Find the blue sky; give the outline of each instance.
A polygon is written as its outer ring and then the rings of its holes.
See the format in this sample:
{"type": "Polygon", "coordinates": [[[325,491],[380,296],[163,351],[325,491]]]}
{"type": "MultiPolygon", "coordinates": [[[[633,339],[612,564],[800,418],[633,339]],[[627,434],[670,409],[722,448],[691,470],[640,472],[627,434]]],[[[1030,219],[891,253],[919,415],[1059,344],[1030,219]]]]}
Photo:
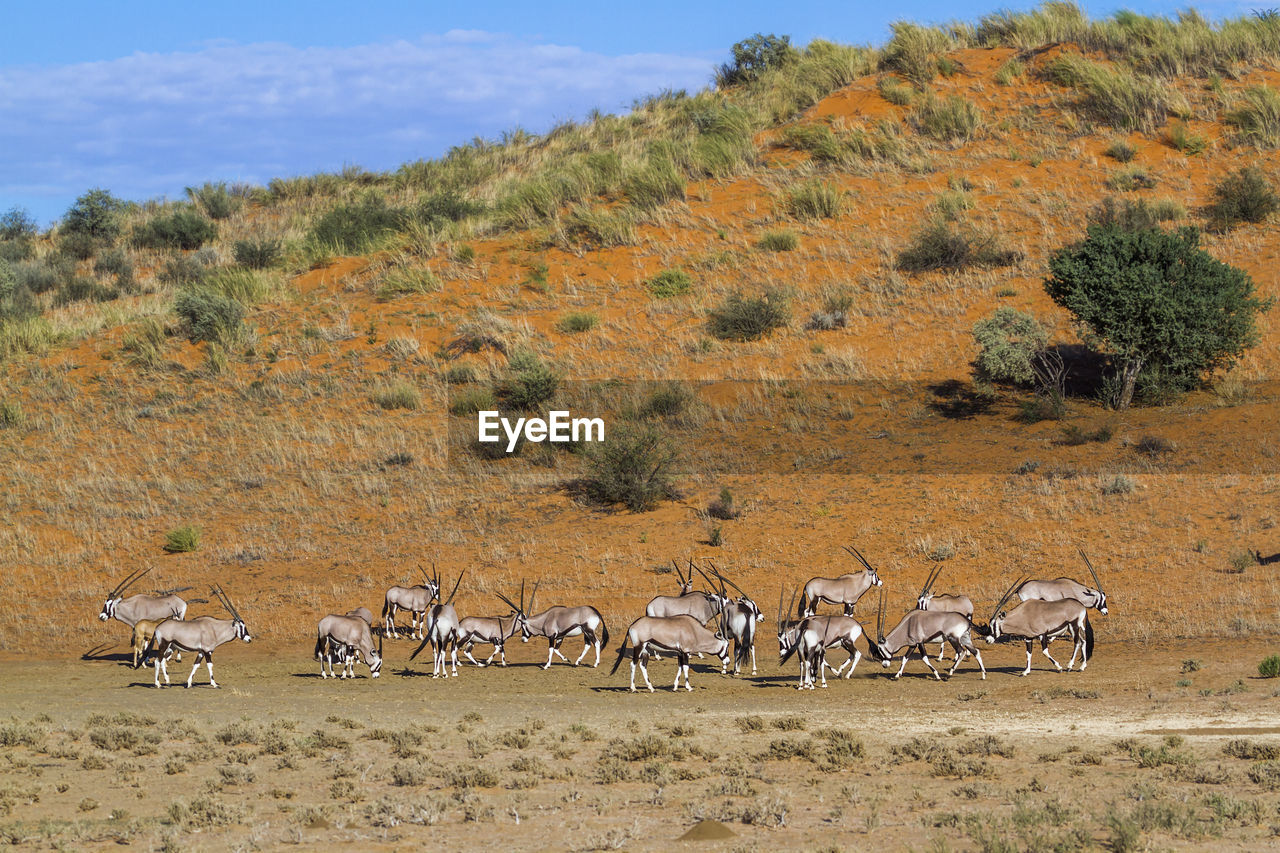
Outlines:
{"type": "MultiPolygon", "coordinates": [[[[89,187],[104,187],[124,198],[182,197],[183,187],[213,179],[253,183],[357,165],[378,171],[441,154],[450,146],[518,126],[540,132],[559,120],[583,117],[591,108],[622,112],[635,98],[664,89],[705,87],[733,43],[755,32],[789,33],[799,45],[819,36],[843,43],[883,43],[891,21],[972,20],[997,8],[1030,8],[1035,3],[901,2],[652,2],[613,5],[557,2],[411,3],[263,2],[86,2],[12,4],[0,33],[0,211],[22,206],[47,225],[89,187]]],[[[1163,2],[1082,2],[1095,17],[1123,8],[1170,14],[1186,5],[1163,2]]],[[[1246,13],[1258,4],[1211,1],[1196,6],[1211,19],[1246,13]]]]}

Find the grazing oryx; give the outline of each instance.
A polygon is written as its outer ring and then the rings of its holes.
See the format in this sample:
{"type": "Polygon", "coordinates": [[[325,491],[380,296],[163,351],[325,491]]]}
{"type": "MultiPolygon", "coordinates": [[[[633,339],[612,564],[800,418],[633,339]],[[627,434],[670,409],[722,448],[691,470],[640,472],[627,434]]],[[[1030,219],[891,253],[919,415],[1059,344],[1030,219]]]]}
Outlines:
{"type": "Polygon", "coordinates": [[[173,618],[167,619],[157,626],[153,640],[157,657],[155,687],[162,687],[159,680],[162,673],[168,685],[167,665],[168,657],[175,649],[196,652],[195,663],[185,685],[190,689],[195,672],[202,659],[206,662],[211,687],[218,688],[212,674],[212,652],[219,646],[238,638],[247,643],[252,639],[243,620],[218,585],[213,591],[233,618],[228,620],[204,616],[187,621],[173,618]]]}
{"type": "MultiPolygon", "coordinates": [[[[465,568],[460,574],[448,599],[429,608],[425,616],[426,634],[418,648],[410,655],[410,660],[415,659],[429,641],[433,647],[433,678],[450,675],[446,661],[446,652],[452,650],[452,676],[457,676],[457,659],[459,618],[451,603],[465,574],[465,568]]],[[[437,590],[441,587],[438,574],[432,579],[437,590]]]]}
{"type": "Polygon", "coordinates": [[[634,678],[637,662],[650,693],[654,690],[647,673],[647,660],[655,648],[677,656],[677,670],[673,691],[679,690],[680,674],[684,675],[686,690],[692,691],[689,676],[690,655],[696,653],[710,653],[719,657],[723,668],[727,667],[729,659],[729,641],[720,633],[714,633],[688,614],[668,617],[641,617],[630,625],[618,652],[618,656],[610,673],[615,674],[624,657],[628,643],[632,645],[631,677],[630,690],[636,692],[634,678]]]}
{"type": "Polygon", "coordinates": [[[886,669],[897,651],[905,649],[899,671],[892,677],[896,680],[901,677],[913,648],[917,651],[936,679],[941,680],[941,676],[929,661],[925,644],[938,640],[951,644],[957,655],[948,675],[953,674],[962,659],[962,650],[975,656],[985,681],[986,671],[981,656],[971,637],[973,626],[969,619],[956,612],[914,610],[909,611],[886,637],[884,633],[884,598],[882,590],[877,625],[878,642],[870,645],[870,653],[881,661],[886,669]]]}
{"type": "Polygon", "coordinates": [[[844,615],[852,615],[855,603],[873,586],[882,586],[882,582],[876,571],[856,548],[842,546],[847,552],[855,557],[865,568],[860,572],[844,574],[836,578],[814,577],[805,584],[801,597],[798,613],[799,618],[803,619],[816,613],[816,607],[819,602],[843,605],[844,615]]]}
{"type": "Polygon", "coordinates": [[[425,584],[410,587],[392,586],[386,592],[381,617],[384,621],[384,634],[396,638],[400,636],[395,627],[394,618],[399,609],[405,609],[411,613],[410,637],[414,639],[423,639],[422,629],[426,611],[439,596],[439,585],[433,579],[425,577],[425,571],[419,566],[424,576],[425,584]]]}
{"type": "Polygon", "coordinates": [[[1028,580],[1019,587],[1016,594],[1022,601],[1037,600],[1049,602],[1069,599],[1077,601],[1086,607],[1096,608],[1103,615],[1107,614],[1107,597],[1103,591],[1097,573],[1081,548],[1079,552],[1086,564],[1095,582],[1096,588],[1090,588],[1070,578],[1062,577],[1052,580],[1028,580]]]}
{"type": "Polygon", "coordinates": [[[1088,608],[1075,599],[1063,599],[1055,601],[1026,600],[1011,612],[1003,611],[1004,606],[1012,597],[1019,580],[1006,592],[993,612],[986,638],[988,644],[1004,638],[1025,640],[1027,664],[1021,675],[1025,676],[1031,672],[1032,644],[1035,639],[1040,641],[1043,653],[1060,673],[1064,669],[1050,654],[1048,648],[1052,639],[1067,632],[1071,633],[1074,643],[1073,653],[1067,667],[1067,672],[1073,668],[1077,653],[1082,655],[1081,672],[1087,667],[1087,661],[1093,655],[1094,641],[1093,629],[1088,619],[1088,608]]]}
{"type": "Polygon", "coordinates": [[[372,639],[371,621],[372,615],[363,607],[344,615],[333,614],[323,617],[318,623],[315,656],[321,663],[321,678],[333,677],[333,661],[335,657],[343,664],[341,678],[355,678],[354,668],[357,658],[362,658],[369,667],[371,679],[379,677],[382,663],[382,637],[375,650],[372,639]],[[360,611],[370,615],[368,621],[360,611]],[[324,673],[326,662],[328,666],[328,674],[324,673]]]}
{"type": "Polygon", "coordinates": [[[542,668],[547,669],[552,665],[553,655],[558,655],[568,664],[567,659],[560,650],[560,646],[565,638],[581,634],[584,639],[584,650],[572,665],[577,666],[593,646],[595,650],[595,663],[591,665],[598,668],[601,650],[608,643],[609,633],[603,617],[593,606],[554,606],[539,614],[532,614],[539,583],[535,583],[528,606],[530,612],[521,622],[522,641],[527,642],[535,636],[547,637],[549,643],[548,660],[542,668]]]}
{"type": "Polygon", "coordinates": [[[734,642],[733,671],[735,675],[739,674],[749,652],[751,660],[751,671],[753,675],[757,672],[754,644],[756,624],[763,621],[763,615],[755,602],[751,599],[732,581],[712,566],[713,571],[720,583],[720,594],[728,602],[722,613],[722,633],[734,642]],[[724,587],[726,583],[740,594],[736,601],[728,601],[727,593],[724,587]]]}
{"type": "MultiPolygon", "coordinates": [[[[790,613],[795,601],[796,594],[795,590],[784,609],[783,602],[784,589],[780,588],[780,593],[777,618],[777,631],[780,658],[788,658],[799,640],[801,627],[805,623],[805,619],[785,621],[785,614],[790,613]]],[[[843,665],[838,669],[826,662],[825,654],[820,657],[820,665],[823,669],[822,674],[825,679],[825,669],[831,669],[838,677],[843,669],[843,665]]],[[[808,664],[802,658],[802,669],[808,664]]]]}
{"type": "Polygon", "coordinates": [[[704,572],[691,564],[688,580],[682,579],[681,589],[691,588],[678,596],[658,596],[651,600],[646,607],[646,615],[654,617],[664,617],[678,615],[691,615],[704,625],[723,611],[727,601],[723,595],[713,591],[692,591],[692,574],[695,569],[706,579],[708,584],[714,586],[704,572]]]}
{"type": "Polygon", "coordinates": [[[802,621],[798,627],[796,640],[787,652],[780,657],[779,666],[784,665],[793,654],[798,654],[801,666],[800,682],[796,689],[814,689],[814,673],[815,667],[821,679],[821,687],[826,688],[825,669],[830,668],[825,661],[825,650],[839,645],[849,653],[849,660],[838,669],[832,668],[838,677],[847,665],[848,671],[844,678],[850,678],[862,655],[853,643],[864,634],[863,628],[853,617],[841,615],[826,616],[811,616],[802,621]]]}
{"type": "MultiPolygon", "coordinates": [[[[968,596],[962,595],[935,595],[932,590],[934,584],[942,571],[940,564],[930,575],[923,588],[917,602],[917,609],[924,611],[953,612],[965,616],[971,623],[974,611],[972,603],[968,596]]],[[[945,659],[946,640],[940,640],[939,662],[945,659]]]]}
{"type": "Polygon", "coordinates": [[[500,655],[500,664],[506,667],[505,652],[505,641],[514,636],[524,618],[524,585],[522,581],[520,600],[521,604],[517,605],[504,595],[498,594],[498,598],[513,610],[507,617],[509,624],[503,625],[504,617],[467,617],[460,620],[458,630],[458,642],[468,660],[478,666],[485,666],[492,662],[494,655],[500,655]],[[479,662],[472,656],[471,651],[475,643],[492,644],[494,648],[490,656],[483,662],[479,662]]]}

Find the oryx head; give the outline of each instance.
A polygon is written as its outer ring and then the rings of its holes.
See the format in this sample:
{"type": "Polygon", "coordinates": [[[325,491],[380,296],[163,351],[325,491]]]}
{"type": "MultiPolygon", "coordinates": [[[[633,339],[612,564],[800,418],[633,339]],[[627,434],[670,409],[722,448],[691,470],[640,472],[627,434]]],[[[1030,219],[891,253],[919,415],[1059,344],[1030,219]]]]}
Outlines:
{"type": "Polygon", "coordinates": [[[885,602],[883,586],[880,591],[877,615],[876,642],[869,642],[869,651],[872,656],[880,660],[883,667],[889,667],[892,657],[892,651],[887,648],[884,630],[884,620],[885,602]]]}
{"type": "Polygon", "coordinates": [[[870,586],[883,587],[883,582],[876,570],[866,559],[857,548],[849,546],[842,546],[846,551],[857,559],[864,568],[864,570],[869,580],[870,586]]]}
{"type": "Polygon", "coordinates": [[[99,615],[99,619],[105,622],[114,617],[116,608],[123,594],[132,584],[151,571],[151,567],[133,572],[122,581],[111,591],[107,595],[102,610],[99,615]]]}
{"type": "Polygon", "coordinates": [[[690,561],[690,568],[687,575],[682,572],[677,561],[673,558],[672,562],[679,581],[679,595],[685,595],[693,592],[693,570],[692,561],[690,561]]]}
{"type": "Polygon", "coordinates": [[[222,589],[220,585],[213,587],[212,592],[220,601],[232,617],[233,623],[232,627],[236,638],[242,640],[247,643],[251,642],[252,638],[242,618],[222,589]]]}
{"type": "Polygon", "coordinates": [[[784,611],[782,602],[783,600],[784,588],[780,588],[779,605],[777,620],[777,633],[779,644],[780,655],[784,657],[795,643],[798,635],[798,626],[787,626],[783,615],[791,612],[796,593],[794,589],[790,601],[784,611]]]}
{"type": "Polygon", "coordinates": [[[709,563],[716,577],[721,583],[721,592],[727,596],[724,585],[726,584],[740,594],[736,602],[751,614],[755,622],[763,622],[763,614],[755,602],[747,596],[745,592],[734,582],[713,565],[709,563]]]}
{"type": "Polygon", "coordinates": [[[933,597],[933,587],[942,570],[941,565],[938,565],[930,574],[925,584],[917,601],[917,609],[922,610],[928,610],[928,605],[933,597]]]}
{"type": "Polygon", "coordinates": [[[432,575],[428,575],[424,567],[420,564],[418,564],[419,569],[424,581],[422,586],[429,592],[428,604],[439,599],[440,593],[440,585],[438,573],[434,561],[432,562],[432,575]]]}
{"type": "Polygon", "coordinates": [[[985,632],[985,641],[989,644],[996,642],[1001,636],[1001,630],[1003,622],[1007,614],[1004,607],[1013,596],[1015,591],[1027,580],[1027,576],[1023,575],[1011,585],[998,602],[993,610],[991,618],[985,632]]]}
{"type": "Polygon", "coordinates": [[[533,635],[532,630],[528,622],[528,614],[533,613],[536,593],[540,584],[540,580],[535,582],[534,586],[532,589],[527,607],[523,605],[523,584],[522,587],[522,605],[521,610],[523,614],[521,621],[520,629],[522,634],[522,642],[527,643],[533,635]]]}
{"type": "Polygon", "coordinates": [[[512,629],[508,636],[512,636],[518,631],[526,638],[528,633],[527,616],[525,609],[525,583],[522,579],[520,595],[520,601],[518,605],[501,593],[496,594],[499,599],[510,607],[512,612],[509,614],[513,621],[512,629]]]}
{"type": "Polygon", "coordinates": [[[1094,580],[1096,588],[1087,590],[1087,594],[1091,594],[1094,598],[1093,606],[1103,615],[1107,615],[1107,602],[1106,595],[1101,588],[1100,581],[1096,572],[1089,559],[1082,548],[1078,550],[1084,560],[1094,580]]]}
{"type": "Polygon", "coordinates": [[[379,678],[383,659],[383,643],[382,634],[378,635],[378,648],[372,653],[371,657],[367,662],[370,668],[370,674],[371,678],[379,678]]]}

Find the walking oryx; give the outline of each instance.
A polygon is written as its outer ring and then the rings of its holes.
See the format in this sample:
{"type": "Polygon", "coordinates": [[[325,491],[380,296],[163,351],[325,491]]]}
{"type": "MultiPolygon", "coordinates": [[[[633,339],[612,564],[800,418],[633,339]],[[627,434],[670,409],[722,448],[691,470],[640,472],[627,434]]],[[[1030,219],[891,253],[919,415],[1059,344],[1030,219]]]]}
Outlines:
{"type": "MultiPolygon", "coordinates": [[[[783,602],[784,589],[780,587],[780,592],[777,619],[777,633],[779,644],[779,656],[784,659],[790,656],[800,638],[800,630],[807,619],[786,620],[785,615],[791,612],[791,608],[795,602],[796,594],[795,590],[784,609],[783,602]]],[[[825,670],[829,669],[839,677],[844,665],[839,668],[833,667],[826,662],[825,654],[821,656],[820,665],[825,679],[825,670]]],[[[806,665],[802,659],[802,669],[806,665]]]]}
{"type": "Polygon", "coordinates": [[[938,640],[949,643],[957,654],[948,675],[953,674],[962,659],[962,650],[975,656],[985,681],[986,671],[981,656],[971,637],[972,622],[961,614],[952,612],[915,610],[909,611],[888,635],[884,635],[884,596],[881,592],[877,625],[878,642],[870,645],[870,653],[888,667],[896,651],[905,649],[899,671],[892,677],[896,680],[901,677],[913,648],[917,651],[936,679],[941,680],[941,676],[929,661],[925,644],[938,640]]]}
{"type": "Polygon", "coordinates": [[[1062,577],[1052,580],[1028,580],[1018,588],[1017,595],[1022,601],[1037,600],[1049,602],[1069,599],[1078,601],[1087,608],[1092,606],[1105,616],[1108,612],[1106,595],[1102,590],[1097,573],[1083,550],[1078,549],[1094,580],[1096,588],[1091,588],[1070,578],[1062,577]]]}
{"type": "Polygon", "coordinates": [[[133,668],[136,669],[145,662],[154,636],[155,630],[162,620],[139,619],[133,625],[132,639],[133,661],[133,668]]]}
{"type": "Polygon", "coordinates": [[[154,636],[155,652],[157,657],[155,687],[161,687],[160,680],[162,673],[168,685],[167,665],[168,657],[175,649],[196,652],[195,663],[186,683],[187,688],[191,687],[193,677],[202,659],[206,662],[211,687],[218,688],[212,673],[212,652],[219,646],[238,638],[247,643],[252,639],[243,620],[220,587],[215,586],[213,592],[232,616],[231,620],[202,616],[188,621],[172,618],[164,620],[156,627],[154,636]]]}
{"type": "MultiPolygon", "coordinates": [[[[942,571],[940,564],[930,575],[917,601],[917,609],[924,611],[955,612],[965,616],[971,623],[974,610],[972,603],[968,596],[962,595],[935,595],[932,591],[933,586],[942,571]]],[[[940,648],[938,660],[942,661],[945,656],[946,640],[940,640],[940,648]]]]}
{"type": "Polygon", "coordinates": [[[689,676],[690,655],[696,653],[710,653],[719,657],[723,668],[727,667],[729,659],[729,641],[721,633],[714,633],[688,614],[668,617],[641,617],[630,625],[618,652],[618,656],[610,673],[615,674],[624,657],[628,643],[632,645],[631,677],[630,690],[636,692],[634,678],[637,662],[650,693],[654,690],[647,673],[647,660],[655,648],[677,656],[677,669],[673,691],[679,690],[680,674],[684,675],[686,690],[692,691],[689,676]]]}
{"type": "Polygon", "coordinates": [[[1021,580],[1010,587],[994,609],[985,642],[992,643],[1004,638],[1025,640],[1027,664],[1021,675],[1025,676],[1031,672],[1032,644],[1035,639],[1040,641],[1043,653],[1060,673],[1064,669],[1049,652],[1048,648],[1052,639],[1069,631],[1074,641],[1073,653],[1067,667],[1068,672],[1073,668],[1077,653],[1082,655],[1080,671],[1084,671],[1093,652],[1094,640],[1093,628],[1088,619],[1088,608],[1076,599],[1063,599],[1054,601],[1026,600],[1011,612],[1003,611],[1004,606],[1012,597],[1021,580]]]}
{"type": "Polygon", "coordinates": [[[485,666],[492,662],[494,655],[500,655],[500,664],[505,667],[505,642],[517,633],[524,618],[524,585],[522,581],[520,602],[518,606],[504,595],[498,593],[498,598],[513,609],[507,617],[467,617],[460,620],[458,630],[458,642],[469,661],[478,666],[485,666]],[[475,643],[492,644],[494,648],[490,656],[483,662],[479,662],[472,656],[471,651],[475,643]],[[503,624],[504,618],[509,619],[508,625],[503,624]]]}
{"type": "MultiPolygon", "coordinates": [[[[678,596],[658,596],[652,599],[646,607],[646,615],[654,617],[664,617],[684,614],[692,616],[704,625],[723,611],[727,601],[724,595],[713,591],[687,591],[678,596]]],[[[710,585],[715,586],[704,572],[690,563],[690,572],[688,581],[682,580],[682,589],[692,587],[692,573],[696,569],[710,585]]]]}
{"type": "Polygon", "coordinates": [[[378,646],[374,648],[370,623],[359,611],[369,612],[362,607],[345,615],[332,614],[324,617],[318,622],[315,656],[321,663],[321,678],[333,677],[333,661],[336,657],[342,664],[341,678],[355,678],[354,668],[357,658],[362,658],[369,667],[371,679],[379,677],[382,663],[382,639],[380,635],[378,646]],[[328,674],[324,673],[326,662],[328,666],[328,674]]]}
{"type": "Polygon", "coordinates": [[[842,546],[846,551],[857,559],[865,568],[860,572],[844,574],[836,578],[814,577],[805,584],[801,597],[798,615],[801,619],[815,614],[817,603],[822,602],[843,605],[844,615],[852,615],[855,603],[873,586],[882,586],[882,582],[876,571],[856,548],[842,546]]]}
{"type": "MultiPolygon", "coordinates": [[[[414,659],[430,641],[433,647],[433,678],[450,675],[446,662],[446,652],[452,650],[452,676],[457,676],[457,659],[459,618],[451,603],[465,574],[465,568],[460,574],[448,599],[429,608],[425,616],[426,628],[425,636],[417,649],[410,655],[410,660],[414,659]]],[[[432,579],[436,589],[440,589],[440,580],[438,574],[432,579]]]]}
{"type": "Polygon", "coordinates": [[[796,639],[787,652],[780,657],[779,666],[784,665],[793,654],[799,655],[801,669],[800,682],[796,689],[814,689],[814,673],[815,667],[821,679],[821,687],[826,688],[825,670],[828,666],[825,661],[825,649],[840,646],[849,653],[849,660],[838,669],[832,668],[838,677],[848,665],[848,673],[843,676],[850,679],[862,655],[853,643],[864,634],[863,628],[853,617],[841,615],[825,616],[812,616],[803,620],[798,627],[796,639]]]}
{"type": "MultiPolygon", "coordinates": [[[[527,642],[534,637],[546,637],[549,643],[548,660],[542,668],[547,670],[551,665],[554,655],[558,655],[568,664],[567,659],[560,650],[560,646],[565,638],[581,634],[584,639],[584,650],[572,665],[577,666],[591,648],[595,648],[595,662],[592,666],[598,668],[601,650],[608,643],[609,633],[602,615],[593,606],[554,606],[539,614],[527,614],[521,625],[522,641],[527,642]]],[[[529,611],[533,610],[538,584],[534,584],[529,603],[529,611]]]]}
{"type": "Polygon", "coordinates": [[[410,638],[419,639],[423,637],[422,630],[425,613],[433,601],[437,600],[440,592],[438,583],[425,575],[425,571],[419,566],[424,576],[425,584],[408,587],[392,586],[386,592],[381,617],[384,622],[384,633],[394,638],[400,637],[395,627],[394,618],[399,609],[409,610],[411,616],[410,638]]]}
{"type": "Polygon", "coordinates": [[[721,583],[720,594],[728,602],[722,613],[722,633],[734,642],[733,671],[735,675],[739,674],[749,652],[751,660],[751,671],[753,675],[757,672],[754,644],[756,624],[763,621],[763,615],[755,602],[751,599],[731,580],[720,573],[713,565],[712,570],[721,583]],[[740,595],[736,601],[729,601],[724,585],[726,583],[734,588],[740,595]]]}

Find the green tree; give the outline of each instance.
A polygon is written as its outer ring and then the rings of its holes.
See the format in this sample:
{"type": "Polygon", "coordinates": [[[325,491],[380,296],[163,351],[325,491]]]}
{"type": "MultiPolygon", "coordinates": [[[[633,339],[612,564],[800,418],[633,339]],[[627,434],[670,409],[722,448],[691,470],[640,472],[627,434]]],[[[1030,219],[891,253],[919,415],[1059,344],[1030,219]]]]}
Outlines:
{"type": "Polygon", "coordinates": [[[106,189],[94,188],[80,196],[72,207],[68,209],[62,224],[63,230],[70,233],[84,234],[98,241],[109,243],[114,241],[119,234],[121,226],[121,215],[126,206],[125,202],[115,197],[106,189]]]}
{"type": "Polygon", "coordinates": [[[790,36],[766,35],[757,32],[749,38],[734,44],[732,48],[733,62],[721,65],[717,73],[717,85],[722,87],[756,80],[766,71],[786,65],[795,60],[799,54],[790,42],[790,36]]]}
{"type": "Polygon", "coordinates": [[[1270,300],[1257,297],[1252,279],[1245,272],[1213,258],[1199,247],[1199,232],[1192,227],[1169,232],[1158,229],[1132,231],[1096,225],[1088,228],[1086,240],[1057,250],[1049,259],[1050,277],[1045,280],[1046,291],[1055,302],[1070,311],[1116,359],[1121,383],[1115,404],[1118,409],[1129,408],[1139,374],[1147,369],[1182,389],[1190,388],[1211,370],[1230,366],[1257,341],[1256,316],[1270,307],[1270,300]]]}

